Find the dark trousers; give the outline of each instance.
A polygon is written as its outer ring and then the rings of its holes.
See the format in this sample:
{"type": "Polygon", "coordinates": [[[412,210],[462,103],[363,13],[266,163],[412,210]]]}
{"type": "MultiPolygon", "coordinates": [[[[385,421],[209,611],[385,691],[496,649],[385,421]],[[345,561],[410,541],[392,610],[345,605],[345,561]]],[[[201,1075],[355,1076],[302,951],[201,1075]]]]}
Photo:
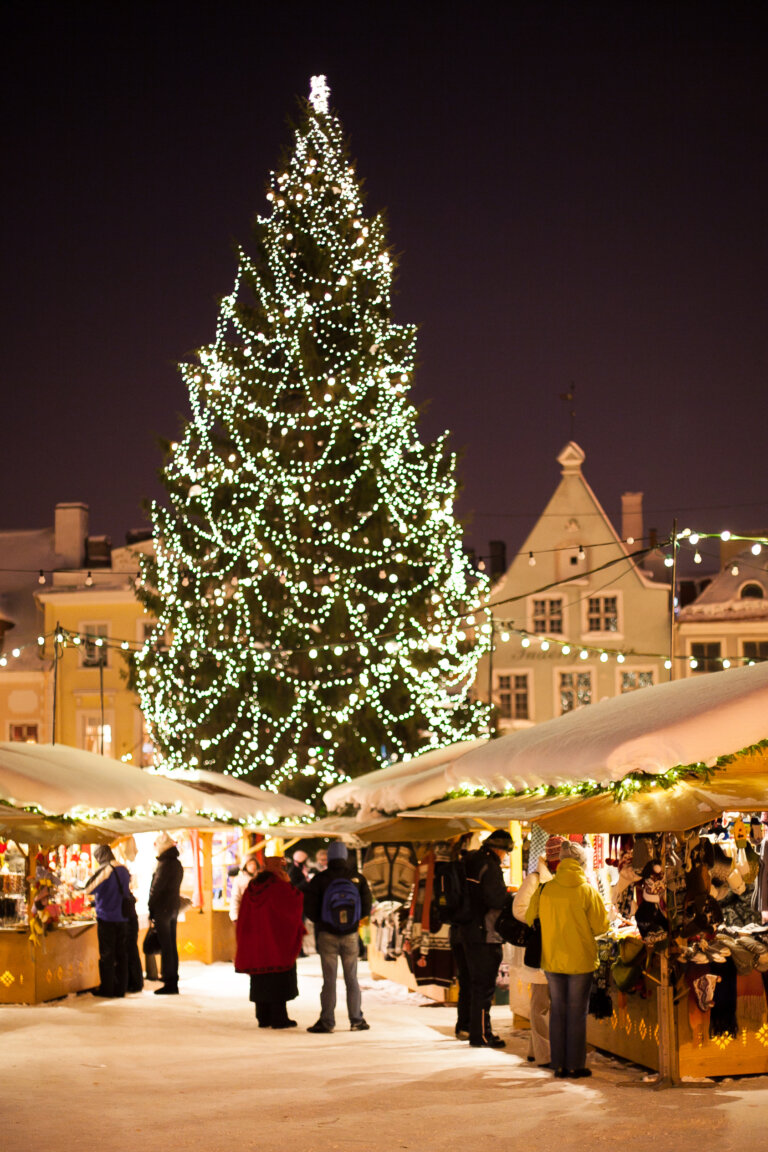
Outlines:
{"type": "Polygon", "coordinates": [[[128,922],[114,922],[97,919],[97,934],[99,953],[100,995],[107,997],[121,997],[125,995],[127,983],[128,961],[127,947],[128,935],[128,922]]]}
{"type": "Polygon", "coordinates": [[[177,916],[175,915],[169,918],[155,919],[154,921],[161,947],[161,978],[164,985],[173,988],[178,988],[178,970],[179,964],[176,935],[177,923],[177,916]]]}
{"type": "Polygon", "coordinates": [[[276,1028],[282,1028],[287,1026],[288,1022],[287,1006],[285,1001],[273,1002],[257,1001],[255,1007],[256,1018],[260,1027],[265,1028],[269,1027],[276,1028]]]}
{"type": "Polygon", "coordinates": [[[494,995],[497,976],[502,957],[502,944],[490,944],[481,943],[464,945],[470,981],[469,1030],[471,1043],[483,1040],[491,1033],[490,1010],[494,995]]]}
{"type": "Polygon", "coordinates": [[[459,938],[456,929],[452,926],[450,936],[452,954],[455,962],[458,985],[457,1017],[455,1028],[455,1032],[470,1032],[470,972],[463,944],[459,938]]]}
{"type": "Polygon", "coordinates": [[[584,1068],[586,1063],[586,1034],[589,1000],[593,979],[593,973],[568,974],[545,972],[549,988],[551,1002],[549,1027],[550,1041],[550,1061],[553,1068],[574,1071],[584,1068]]]}
{"type": "Polygon", "coordinates": [[[140,992],[143,988],[142,962],[138,946],[138,938],[139,928],[138,919],[135,915],[127,922],[127,992],[140,992]]]}

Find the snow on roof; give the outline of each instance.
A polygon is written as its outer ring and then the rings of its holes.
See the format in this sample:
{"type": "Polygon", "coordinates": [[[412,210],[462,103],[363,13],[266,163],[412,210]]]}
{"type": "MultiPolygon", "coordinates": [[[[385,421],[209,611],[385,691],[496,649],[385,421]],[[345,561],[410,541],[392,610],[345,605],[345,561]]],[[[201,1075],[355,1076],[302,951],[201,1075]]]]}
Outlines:
{"type": "Polygon", "coordinates": [[[358,807],[360,819],[367,819],[372,813],[397,811],[408,806],[427,804],[445,794],[444,780],[446,767],[456,759],[485,743],[485,739],[460,742],[437,749],[432,749],[414,757],[361,776],[347,783],[336,786],[324,794],[325,804],[330,811],[336,811],[350,805],[358,807]],[[409,798],[403,803],[404,795],[409,798]]]}
{"type": "Polygon", "coordinates": [[[313,814],[313,808],[304,802],[279,795],[269,790],[259,788],[245,781],[227,774],[199,769],[176,770],[165,774],[169,779],[178,780],[200,792],[199,809],[207,811],[217,811],[239,820],[259,820],[268,824],[283,818],[306,818],[313,814]]]}
{"type": "Polygon", "coordinates": [[[493,740],[449,765],[445,774],[446,792],[454,788],[482,788],[497,792],[514,791],[586,780],[608,785],[635,771],[657,775],[675,767],[701,763],[713,765],[718,757],[733,754],[768,738],[768,663],[697,676],[640,690],[594,704],[533,727],[493,740]]]}

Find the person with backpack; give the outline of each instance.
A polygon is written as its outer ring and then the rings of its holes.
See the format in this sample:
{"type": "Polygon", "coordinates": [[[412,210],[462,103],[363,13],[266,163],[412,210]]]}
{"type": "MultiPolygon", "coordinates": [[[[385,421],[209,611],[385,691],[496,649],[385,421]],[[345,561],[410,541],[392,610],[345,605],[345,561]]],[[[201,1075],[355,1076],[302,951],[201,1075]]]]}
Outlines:
{"type": "Polygon", "coordinates": [[[498,972],[502,957],[502,939],[495,929],[495,922],[507,899],[507,891],[502,870],[502,862],[513,846],[512,838],[505,829],[496,829],[487,837],[478,851],[468,853],[463,862],[466,874],[467,911],[459,913],[458,943],[463,950],[469,981],[469,1044],[473,1047],[503,1048],[506,1042],[492,1031],[490,1013],[498,972]]]}
{"type": "Polygon", "coordinates": [[[307,1030],[312,1033],[333,1033],[335,1026],[336,986],[338,963],[340,957],[346,989],[347,1008],[352,1032],[367,1030],[369,1026],[362,1014],[361,993],[357,977],[360,920],[369,916],[372,900],[367,881],[349,865],[346,845],[339,841],[328,846],[328,868],[314,875],[306,889],[304,900],[305,913],[315,925],[316,948],[320,956],[323,978],[320,1019],[307,1030]]]}

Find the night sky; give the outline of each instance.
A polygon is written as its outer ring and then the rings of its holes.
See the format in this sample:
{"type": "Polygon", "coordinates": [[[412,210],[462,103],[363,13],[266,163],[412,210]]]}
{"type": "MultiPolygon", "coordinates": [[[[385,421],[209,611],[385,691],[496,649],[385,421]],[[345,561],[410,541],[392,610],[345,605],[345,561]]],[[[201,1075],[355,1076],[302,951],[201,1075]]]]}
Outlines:
{"type": "Polygon", "coordinates": [[[647,526],[667,533],[674,517],[700,530],[768,531],[766,360],[768,352],[768,32],[762,3],[513,3],[249,3],[24,3],[5,3],[0,20],[4,120],[2,202],[3,301],[0,364],[3,390],[0,529],[49,525],[56,501],[82,500],[91,506],[91,530],[122,542],[126,530],[146,523],[141,500],[160,495],[158,437],[174,438],[188,405],[176,364],[213,337],[218,301],[233,286],[236,242],[248,243],[250,222],[265,206],[265,180],[291,139],[287,122],[314,73],[325,72],[373,211],[387,209],[390,241],[401,257],[395,318],[421,326],[414,401],[428,406],[420,424],[427,439],[449,428],[458,451],[467,542],[483,555],[493,537],[516,549],[559,480],[556,455],[570,436],[570,404],[560,397],[575,385],[575,437],[587,453],[585,475],[617,522],[621,491],[644,490],[647,526]]]}

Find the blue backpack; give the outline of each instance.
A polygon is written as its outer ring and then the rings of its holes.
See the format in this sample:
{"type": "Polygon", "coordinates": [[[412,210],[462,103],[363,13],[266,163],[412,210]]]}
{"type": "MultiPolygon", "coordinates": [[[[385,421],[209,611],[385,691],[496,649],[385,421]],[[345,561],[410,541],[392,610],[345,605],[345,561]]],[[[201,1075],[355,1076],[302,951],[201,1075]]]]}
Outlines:
{"type": "Polygon", "coordinates": [[[321,909],[321,922],[330,926],[340,933],[351,932],[357,928],[361,915],[361,903],[359,887],[351,878],[341,876],[333,879],[323,893],[321,909]]]}

